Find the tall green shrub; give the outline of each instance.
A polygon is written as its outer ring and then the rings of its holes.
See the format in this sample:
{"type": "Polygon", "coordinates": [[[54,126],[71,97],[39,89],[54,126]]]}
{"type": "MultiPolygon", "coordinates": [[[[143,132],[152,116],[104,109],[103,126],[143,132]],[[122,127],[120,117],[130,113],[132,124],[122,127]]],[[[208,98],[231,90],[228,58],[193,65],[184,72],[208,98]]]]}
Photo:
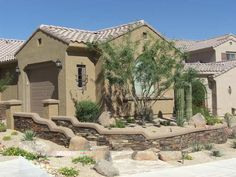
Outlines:
{"type": "Polygon", "coordinates": [[[100,106],[98,104],[88,100],[84,100],[86,101],[81,101],[76,103],[75,105],[76,109],[76,116],[79,121],[84,122],[96,122],[100,114],[100,106]]]}

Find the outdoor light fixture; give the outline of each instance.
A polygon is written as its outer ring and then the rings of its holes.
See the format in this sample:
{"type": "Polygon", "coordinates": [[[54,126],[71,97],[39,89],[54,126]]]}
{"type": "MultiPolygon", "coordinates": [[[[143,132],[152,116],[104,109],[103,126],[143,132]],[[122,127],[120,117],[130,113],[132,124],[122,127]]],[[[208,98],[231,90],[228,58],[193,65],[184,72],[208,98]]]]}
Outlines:
{"type": "Polygon", "coordinates": [[[20,73],[20,69],[19,66],[16,66],[15,71],[18,75],[20,73]]]}
{"type": "Polygon", "coordinates": [[[56,62],[55,61],[56,65],[57,68],[62,68],[62,64],[60,60],[58,58],[56,62]]]}
{"type": "Polygon", "coordinates": [[[228,93],[231,94],[232,93],[232,89],[230,85],[228,88],[228,93]]]}

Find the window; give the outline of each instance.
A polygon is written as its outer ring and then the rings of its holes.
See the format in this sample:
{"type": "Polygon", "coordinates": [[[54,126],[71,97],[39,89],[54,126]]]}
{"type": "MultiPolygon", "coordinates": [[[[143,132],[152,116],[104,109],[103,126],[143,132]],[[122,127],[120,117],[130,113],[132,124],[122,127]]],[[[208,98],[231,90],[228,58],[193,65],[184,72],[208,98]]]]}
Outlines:
{"type": "Polygon", "coordinates": [[[143,39],[147,40],[147,32],[143,32],[143,39]]]}
{"type": "Polygon", "coordinates": [[[78,83],[78,87],[81,88],[85,87],[85,86],[87,82],[86,70],[86,66],[84,65],[77,65],[78,74],[77,78],[78,77],[77,79],[78,83]]]}
{"type": "Polygon", "coordinates": [[[40,46],[42,43],[42,39],[40,38],[38,38],[37,41],[38,46],[40,46]]]}
{"type": "Polygon", "coordinates": [[[236,59],[236,52],[226,52],[226,56],[227,60],[232,60],[236,59]]]}

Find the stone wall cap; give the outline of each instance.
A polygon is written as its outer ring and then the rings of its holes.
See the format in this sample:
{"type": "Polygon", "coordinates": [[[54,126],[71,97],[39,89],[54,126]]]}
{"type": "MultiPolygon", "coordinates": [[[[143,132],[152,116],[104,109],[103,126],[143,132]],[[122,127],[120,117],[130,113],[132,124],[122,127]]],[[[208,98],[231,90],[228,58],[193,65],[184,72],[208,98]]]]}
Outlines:
{"type": "Polygon", "coordinates": [[[0,103],[7,105],[11,105],[9,106],[14,105],[22,105],[22,101],[21,100],[12,99],[12,100],[3,101],[0,103]]]}
{"type": "Polygon", "coordinates": [[[59,100],[53,99],[46,99],[41,101],[43,102],[41,103],[46,104],[59,104],[61,102],[59,100]]]}

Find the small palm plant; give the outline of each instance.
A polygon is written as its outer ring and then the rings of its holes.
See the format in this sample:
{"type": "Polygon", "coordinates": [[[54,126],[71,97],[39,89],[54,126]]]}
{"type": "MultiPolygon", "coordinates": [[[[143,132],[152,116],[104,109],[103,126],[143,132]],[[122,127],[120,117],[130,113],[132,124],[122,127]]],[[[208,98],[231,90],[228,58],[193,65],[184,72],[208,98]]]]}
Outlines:
{"type": "Polygon", "coordinates": [[[24,133],[23,140],[26,141],[33,141],[36,137],[36,133],[34,131],[30,130],[26,130],[24,133]]]}

